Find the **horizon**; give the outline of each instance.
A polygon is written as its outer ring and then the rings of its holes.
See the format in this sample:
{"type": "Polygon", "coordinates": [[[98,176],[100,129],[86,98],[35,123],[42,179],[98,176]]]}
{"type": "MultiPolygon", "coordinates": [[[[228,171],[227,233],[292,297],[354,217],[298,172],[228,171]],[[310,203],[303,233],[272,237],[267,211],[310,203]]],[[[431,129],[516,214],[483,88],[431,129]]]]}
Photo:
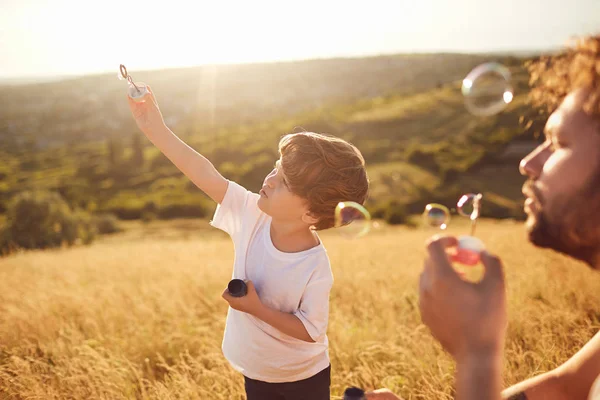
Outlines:
{"type": "MultiPolygon", "coordinates": [[[[384,53],[357,55],[343,55],[326,57],[295,59],[288,59],[257,61],[222,63],[209,63],[185,66],[169,66],[158,68],[136,69],[136,72],[155,72],[168,70],[189,69],[199,68],[207,66],[235,66],[267,65],[283,63],[296,63],[316,61],[339,60],[345,59],[350,60],[384,57],[405,56],[416,54],[421,55],[485,55],[523,57],[533,56],[555,52],[561,50],[560,46],[555,48],[524,50],[505,50],[473,52],[451,52],[447,51],[433,52],[414,52],[384,53]]],[[[80,74],[56,75],[26,76],[0,78],[0,85],[7,85],[7,86],[57,82],[88,77],[101,76],[116,73],[112,70],[107,70],[80,74]]],[[[114,68],[118,72],[118,66],[114,68]]]]}

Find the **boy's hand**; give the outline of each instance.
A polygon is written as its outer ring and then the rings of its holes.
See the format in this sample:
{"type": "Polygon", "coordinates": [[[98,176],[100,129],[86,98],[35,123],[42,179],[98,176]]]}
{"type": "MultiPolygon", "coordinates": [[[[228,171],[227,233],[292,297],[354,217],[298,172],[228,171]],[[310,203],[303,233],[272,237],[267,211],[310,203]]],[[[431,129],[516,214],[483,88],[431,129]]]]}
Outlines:
{"type": "Polygon", "coordinates": [[[143,101],[137,102],[127,96],[128,102],[134,118],[140,130],[147,135],[153,132],[155,132],[165,127],[165,123],[150,86],[147,86],[148,93],[144,96],[143,101]]]}
{"type": "Polygon", "coordinates": [[[250,314],[256,316],[259,312],[263,306],[257,293],[252,281],[248,280],[249,281],[245,281],[247,286],[247,294],[242,297],[235,297],[230,294],[227,288],[223,292],[222,296],[229,304],[233,309],[250,314]]]}

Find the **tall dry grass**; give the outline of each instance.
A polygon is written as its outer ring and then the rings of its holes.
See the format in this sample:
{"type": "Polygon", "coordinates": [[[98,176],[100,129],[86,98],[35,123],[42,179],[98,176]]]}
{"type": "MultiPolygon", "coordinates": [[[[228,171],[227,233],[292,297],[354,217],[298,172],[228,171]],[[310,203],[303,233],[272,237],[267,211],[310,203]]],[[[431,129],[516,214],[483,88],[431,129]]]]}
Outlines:
{"type": "MultiPolygon", "coordinates": [[[[220,349],[227,307],[220,295],[231,274],[233,247],[228,238],[205,230],[185,238],[170,234],[163,238],[122,235],[91,247],[27,253],[0,259],[0,399],[244,399],[243,380],[226,362],[220,349]]],[[[335,281],[332,293],[329,332],[332,367],[332,395],[339,396],[346,385],[360,385],[366,388],[388,386],[407,399],[452,399],[453,364],[421,324],[418,311],[417,282],[423,258],[423,241],[431,232],[385,227],[360,240],[348,242],[331,232],[322,235],[333,265],[335,281]]],[[[507,385],[550,369],[567,359],[600,328],[600,274],[551,252],[535,249],[524,242],[523,228],[516,223],[481,223],[478,233],[490,250],[502,255],[506,267],[510,319],[504,377],[507,385]]],[[[457,233],[466,232],[464,227],[454,227],[457,233]]]]}

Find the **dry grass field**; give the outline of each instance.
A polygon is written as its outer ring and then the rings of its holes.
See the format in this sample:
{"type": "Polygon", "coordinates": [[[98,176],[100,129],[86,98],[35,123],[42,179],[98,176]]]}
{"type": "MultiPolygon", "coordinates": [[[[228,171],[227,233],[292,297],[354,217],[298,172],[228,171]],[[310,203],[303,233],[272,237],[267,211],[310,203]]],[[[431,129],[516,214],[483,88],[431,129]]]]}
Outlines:
{"type": "MultiPolygon", "coordinates": [[[[189,220],[172,222],[132,223],[125,233],[105,238],[89,247],[23,253],[0,259],[0,399],[244,399],[242,376],[231,370],[220,349],[227,307],[220,295],[231,275],[234,248],[229,238],[208,226],[206,221],[189,220]]],[[[331,296],[329,333],[332,368],[332,396],[339,396],[348,384],[370,388],[385,386],[398,392],[406,399],[451,399],[453,394],[453,364],[421,323],[418,310],[417,283],[422,264],[424,239],[434,232],[417,229],[383,227],[354,242],[341,238],[334,231],[321,234],[332,262],[335,281],[331,296]]],[[[600,275],[553,252],[539,250],[526,243],[523,227],[515,222],[483,222],[477,231],[490,250],[503,256],[506,269],[510,320],[505,359],[505,385],[551,369],[569,357],[600,329],[600,275]]],[[[452,223],[450,233],[467,233],[467,227],[452,223]]]]}

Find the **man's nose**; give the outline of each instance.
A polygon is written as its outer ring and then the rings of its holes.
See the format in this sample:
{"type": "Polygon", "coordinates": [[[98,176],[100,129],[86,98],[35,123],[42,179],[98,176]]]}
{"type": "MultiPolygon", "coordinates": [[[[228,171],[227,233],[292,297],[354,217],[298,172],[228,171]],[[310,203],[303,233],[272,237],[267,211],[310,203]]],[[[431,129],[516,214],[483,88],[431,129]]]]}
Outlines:
{"type": "Polygon", "coordinates": [[[548,158],[550,154],[549,148],[549,144],[546,143],[539,146],[529,154],[521,160],[519,166],[519,170],[521,174],[528,177],[532,179],[538,179],[543,169],[543,167],[548,158]]]}

